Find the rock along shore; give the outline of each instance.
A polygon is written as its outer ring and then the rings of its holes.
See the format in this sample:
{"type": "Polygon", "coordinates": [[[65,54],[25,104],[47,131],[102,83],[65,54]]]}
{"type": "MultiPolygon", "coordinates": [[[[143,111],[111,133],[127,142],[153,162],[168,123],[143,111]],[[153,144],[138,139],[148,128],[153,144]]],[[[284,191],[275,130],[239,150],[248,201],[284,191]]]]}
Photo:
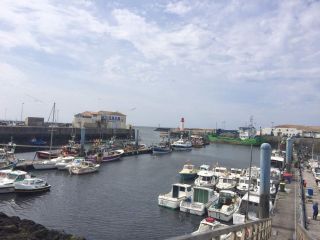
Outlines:
{"type": "Polygon", "coordinates": [[[10,217],[0,211],[0,239],[3,240],[85,240],[85,238],[79,237],[55,230],[50,230],[46,228],[42,225],[38,224],[33,221],[24,219],[20,219],[19,217],[14,216],[10,217]]]}

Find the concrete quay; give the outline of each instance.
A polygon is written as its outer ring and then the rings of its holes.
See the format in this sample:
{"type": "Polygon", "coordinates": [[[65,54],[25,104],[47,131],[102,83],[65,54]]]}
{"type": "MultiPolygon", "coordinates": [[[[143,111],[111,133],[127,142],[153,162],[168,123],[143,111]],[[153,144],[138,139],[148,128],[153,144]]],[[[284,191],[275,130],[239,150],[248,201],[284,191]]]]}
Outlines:
{"type": "Polygon", "coordinates": [[[313,220],[312,218],[313,214],[313,209],[312,207],[314,202],[318,202],[319,205],[320,203],[320,192],[318,187],[312,174],[311,170],[305,169],[304,169],[303,173],[303,177],[306,182],[305,192],[308,188],[312,188],[313,190],[313,196],[308,198],[307,196],[305,204],[306,208],[307,224],[307,230],[311,237],[314,239],[320,240],[320,214],[318,214],[318,216],[317,220],[313,220]]]}

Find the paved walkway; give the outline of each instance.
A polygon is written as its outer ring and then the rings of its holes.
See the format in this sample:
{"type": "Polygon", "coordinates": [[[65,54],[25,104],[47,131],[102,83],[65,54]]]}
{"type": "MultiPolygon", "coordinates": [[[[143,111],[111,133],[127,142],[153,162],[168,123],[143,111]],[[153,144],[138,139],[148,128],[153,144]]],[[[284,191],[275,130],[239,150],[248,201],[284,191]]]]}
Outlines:
{"type": "Polygon", "coordinates": [[[303,173],[303,177],[307,184],[306,189],[311,188],[309,187],[313,188],[313,197],[310,199],[306,201],[307,222],[307,230],[313,239],[315,239],[320,240],[320,214],[318,215],[318,219],[316,220],[312,220],[313,212],[312,206],[314,201],[318,201],[319,205],[320,208],[320,192],[316,184],[315,179],[312,174],[311,170],[304,169],[303,173]]]}
{"type": "Polygon", "coordinates": [[[285,192],[278,191],[275,203],[274,210],[272,218],[272,235],[271,239],[276,240],[288,240],[294,239],[295,231],[295,226],[296,206],[299,206],[296,202],[297,197],[298,193],[299,182],[295,180],[295,176],[290,184],[286,182],[285,192]]]}

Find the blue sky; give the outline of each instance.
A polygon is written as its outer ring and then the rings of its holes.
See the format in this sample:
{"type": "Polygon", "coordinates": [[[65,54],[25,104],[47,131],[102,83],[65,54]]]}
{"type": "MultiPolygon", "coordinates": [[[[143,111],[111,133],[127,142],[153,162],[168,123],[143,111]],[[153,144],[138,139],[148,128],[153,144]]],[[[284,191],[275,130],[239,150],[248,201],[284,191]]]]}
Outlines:
{"type": "Polygon", "coordinates": [[[74,114],[85,111],[114,110],[128,115],[127,122],[134,125],[163,126],[177,126],[180,118],[185,117],[187,127],[221,127],[224,120],[226,128],[235,128],[246,123],[253,114],[256,126],[266,127],[275,124],[291,123],[320,126],[320,2],[303,0],[291,1],[268,0],[264,1],[249,0],[245,1],[212,0],[204,1],[97,1],[65,1],[33,0],[20,1],[2,0],[0,4],[0,119],[20,119],[23,104],[23,117],[36,116],[48,118],[53,102],[57,102],[58,121],[71,122],[74,114]]]}

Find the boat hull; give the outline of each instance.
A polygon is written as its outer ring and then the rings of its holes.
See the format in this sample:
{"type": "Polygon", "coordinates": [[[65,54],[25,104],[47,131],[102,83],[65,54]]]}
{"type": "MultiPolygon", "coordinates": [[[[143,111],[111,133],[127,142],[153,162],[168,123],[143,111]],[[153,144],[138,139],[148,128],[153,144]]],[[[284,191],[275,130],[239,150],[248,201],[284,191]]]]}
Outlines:
{"type": "Polygon", "coordinates": [[[180,173],[180,176],[182,180],[192,180],[196,178],[197,177],[197,173],[180,173]]]}
{"type": "Polygon", "coordinates": [[[179,200],[181,199],[168,198],[162,197],[160,196],[158,199],[158,205],[164,207],[172,209],[178,209],[180,205],[180,203],[182,200],[183,199],[179,200]]]}
{"type": "Polygon", "coordinates": [[[208,210],[208,216],[222,221],[227,222],[231,221],[233,217],[233,213],[229,215],[222,213],[218,211],[212,211],[208,210]]]}
{"type": "Polygon", "coordinates": [[[59,155],[58,153],[52,153],[45,151],[37,151],[36,153],[38,158],[41,159],[57,158],[59,155]]]}
{"type": "Polygon", "coordinates": [[[191,145],[190,147],[180,146],[172,146],[173,150],[178,151],[191,151],[192,149],[191,145]]]}
{"type": "Polygon", "coordinates": [[[21,194],[28,194],[39,193],[43,192],[50,191],[51,185],[47,185],[47,186],[35,188],[31,188],[27,189],[27,188],[24,189],[20,188],[16,188],[15,191],[16,193],[21,194]]]}
{"type": "Polygon", "coordinates": [[[180,207],[180,211],[189,213],[195,215],[201,216],[205,214],[206,210],[205,205],[203,204],[197,203],[193,203],[181,202],[180,207]]]}
{"type": "Polygon", "coordinates": [[[7,187],[0,187],[0,194],[9,193],[11,193],[15,191],[14,186],[9,186],[7,187]]]}
{"type": "Polygon", "coordinates": [[[34,169],[39,170],[48,170],[55,169],[57,168],[55,163],[45,164],[38,163],[34,163],[33,165],[34,169]]]}

